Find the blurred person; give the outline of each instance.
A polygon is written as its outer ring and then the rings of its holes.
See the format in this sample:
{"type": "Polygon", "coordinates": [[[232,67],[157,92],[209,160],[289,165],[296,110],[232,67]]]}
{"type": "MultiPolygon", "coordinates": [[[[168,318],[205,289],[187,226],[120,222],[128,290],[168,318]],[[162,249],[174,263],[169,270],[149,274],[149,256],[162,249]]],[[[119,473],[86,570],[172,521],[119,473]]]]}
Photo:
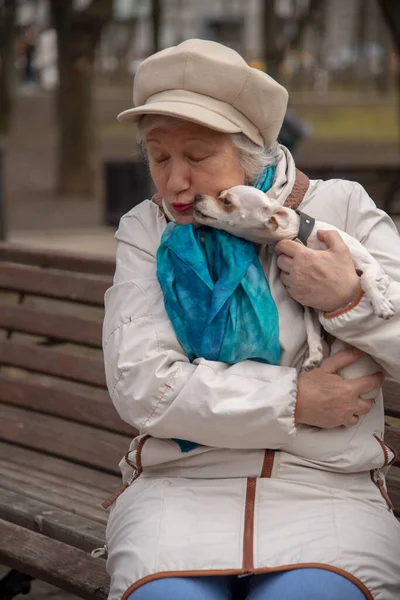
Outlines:
{"type": "Polygon", "coordinates": [[[247,65],[237,52],[209,40],[190,40],[152,55],[141,64],[134,80],[134,107],[118,115],[121,122],[136,123],[158,193],[156,201],[145,200],[120,220],[114,285],[106,292],[103,344],[107,385],[118,414],[139,431],[120,464],[124,485],[105,505],[111,506],[106,535],[108,552],[107,568],[111,578],[109,600],[333,600],[397,600],[400,596],[400,525],[392,514],[384,477],[396,454],[383,440],[384,418],[382,391],[373,402],[360,397],[382,383],[382,373],[347,381],[336,373],[368,352],[396,380],[400,372],[400,240],[395,226],[357,183],[338,180],[309,182],[301,206],[312,217],[329,222],[357,238],[381,264],[391,281],[385,291],[398,312],[389,324],[376,317],[360,289],[359,279],[346,246],[334,231],[322,234],[328,250],[317,252],[290,240],[279,242],[274,249],[215,234],[216,229],[199,227],[193,215],[196,194],[218,195],[223,190],[238,184],[254,185],[282,204],[296,192],[300,179],[290,152],[276,141],[285,114],[288,94],[284,88],[264,73],[247,65]],[[308,372],[300,372],[307,346],[302,304],[320,310],[320,322],[329,334],[357,348],[326,356],[320,367],[308,372]],[[269,329],[261,332],[252,312],[258,306],[269,329]],[[207,322],[210,293],[217,319],[207,322]],[[245,344],[229,343],[235,334],[244,335],[245,344]],[[203,350],[193,355],[183,348],[200,345],[203,350]],[[226,287],[216,272],[225,265],[226,287]],[[239,313],[242,300],[248,308],[239,313]],[[250,360],[259,353],[264,360],[250,360]]]}
{"type": "Polygon", "coordinates": [[[20,57],[22,58],[23,80],[24,87],[28,89],[29,88],[36,86],[36,74],[34,65],[37,39],[37,31],[35,27],[29,26],[25,31],[20,43],[20,57]]]}

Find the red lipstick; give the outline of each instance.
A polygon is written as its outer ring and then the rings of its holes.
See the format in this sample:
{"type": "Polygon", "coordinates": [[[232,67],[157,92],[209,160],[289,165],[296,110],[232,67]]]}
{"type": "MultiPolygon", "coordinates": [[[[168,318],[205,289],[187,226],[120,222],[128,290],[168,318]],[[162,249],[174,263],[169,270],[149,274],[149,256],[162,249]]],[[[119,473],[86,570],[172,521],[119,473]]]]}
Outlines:
{"type": "Polygon", "coordinates": [[[172,206],[175,211],[180,212],[185,212],[189,210],[193,207],[193,203],[184,204],[180,203],[172,203],[172,206]]]}

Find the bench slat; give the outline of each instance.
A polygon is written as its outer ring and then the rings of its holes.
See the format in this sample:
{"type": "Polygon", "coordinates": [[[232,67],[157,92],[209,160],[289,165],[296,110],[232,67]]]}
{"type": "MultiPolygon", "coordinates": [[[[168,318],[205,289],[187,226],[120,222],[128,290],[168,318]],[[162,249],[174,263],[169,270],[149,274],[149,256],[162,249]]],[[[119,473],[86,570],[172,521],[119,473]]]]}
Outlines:
{"type": "Polygon", "coordinates": [[[49,504],[77,515],[83,516],[103,524],[106,522],[106,513],[101,505],[107,495],[102,491],[77,482],[66,480],[51,474],[29,470],[21,466],[12,465],[0,459],[0,487],[17,493],[23,491],[24,495],[33,499],[44,500],[49,504]]]}
{"type": "Polygon", "coordinates": [[[65,481],[72,482],[84,483],[92,489],[101,490],[105,497],[119,487],[121,483],[121,479],[120,475],[112,475],[55,457],[40,453],[34,450],[24,448],[0,441],[0,456],[12,466],[24,466],[28,469],[32,470],[38,475],[43,472],[56,475],[65,481]]]}
{"type": "Polygon", "coordinates": [[[105,387],[106,385],[103,360],[93,357],[73,355],[53,349],[48,349],[38,345],[18,343],[11,341],[0,341],[0,364],[16,367],[27,370],[44,374],[57,376],[68,380],[95,385],[101,387],[105,387]]]}
{"type": "Polygon", "coordinates": [[[391,416],[400,418],[400,384],[392,379],[386,379],[384,383],[383,389],[384,397],[385,413],[391,416]]]}
{"type": "Polygon", "coordinates": [[[76,423],[7,405],[0,405],[0,439],[6,441],[44,452],[88,466],[93,466],[99,469],[112,474],[118,473],[118,463],[127,450],[131,438],[76,423]]]}
{"type": "Polygon", "coordinates": [[[2,518],[15,524],[37,532],[90,553],[95,548],[103,546],[105,538],[105,526],[88,519],[75,515],[51,505],[5,489],[0,487],[0,514],[2,518]]]}
{"type": "Polygon", "coordinates": [[[91,347],[101,348],[102,344],[102,326],[101,322],[68,315],[54,314],[47,312],[26,308],[22,306],[2,306],[0,313],[0,327],[24,333],[32,334],[47,337],[51,339],[73,342],[91,347]]]}
{"type": "Polygon", "coordinates": [[[133,438],[136,434],[135,430],[121,419],[114,408],[106,390],[95,388],[90,388],[79,393],[73,393],[69,390],[62,390],[63,383],[62,379],[55,384],[49,385],[6,377],[0,373],[0,401],[11,405],[29,408],[33,410],[60,417],[112,431],[129,435],[133,438]]]}
{"type": "Polygon", "coordinates": [[[103,306],[105,292],[112,283],[111,278],[99,275],[94,276],[79,273],[45,270],[32,266],[28,266],[9,263],[0,264],[0,288],[5,290],[33,294],[37,296],[69,300],[94,306],[103,306]]]}
{"type": "Polygon", "coordinates": [[[38,266],[42,268],[50,268],[92,274],[98,274],[110,276],[114,276],[115,266],[115,260],[89,256],[82,257],[81,255],[69,252],[56,252],[52,250],[44,250],[34,249],[4,242],[0,242],[0,262],[10,262],[38,266]]]}
{"type": "MultiPolygon", "coordinates": [[[[61,490],[68,490],[68,498],[75,500],[79,500],[91,507],[99,509],[100,517],[100,521],[103,522],[105,514],[101,504],[104,498],[104,491],[92,487],[85,482],[66,479],[58,474],[51,473],[40,470],[32,470],[32,468],[25,465],[19,465],[15,463],[11,463],[1,456],[0,459],[0,470],[2,477],[6,477],[14,481],[24,482],[30,485],[59,494],[61,490]]],[[[50,499],[46,497],[46,502],[50,503],[50,499]]],[[[3,484],[0,477],[0,488],[3,484]]]]}
{"type": "Polygon", "coordinates": [[[40,579],[76,595],[85,600],[107,600],[109,585],[109,578],[105,569],[105,560],[95,559],[83,551],[24,528],[0,519],[0,562],[9,567],[40,579]]]}

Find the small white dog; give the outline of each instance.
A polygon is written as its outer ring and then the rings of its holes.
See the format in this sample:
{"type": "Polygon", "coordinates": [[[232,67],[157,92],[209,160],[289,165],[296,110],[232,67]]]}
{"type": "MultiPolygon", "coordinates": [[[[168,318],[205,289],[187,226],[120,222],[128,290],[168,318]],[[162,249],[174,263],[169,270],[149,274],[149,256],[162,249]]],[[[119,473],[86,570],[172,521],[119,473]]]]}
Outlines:
{"type": "MultiPolygon", "coordinates": [[[[204,195],[196,195],[194,204],[195,208],[194,217],[199,223],[221,229],[259,244],[271,244],[283,239],[302,241],[299,230],[306,234],[306,245],[312,249],[320,250],[326,248],[325,244],[318,239],[317,232],[320,229],[337,231],[347,245],[352,255],[355,267],[360,273],[360,284],[376,315],[381,318],[388,319],[394,315],[394,309],[391,302],[385,296],[380,288],[388,279],[380,265],[362,245],[359,241],[348,234],[325,222],[315,220],[302,213],[281,205],[261,191],[249,186],[239,185],[224,191],[216,198],[204,195]]],[[[309,351],[309,355],[303,365],[303,370],[308,370],[320,365],[323,358],[323,350],[320,326],[317,313],[305,306],[305,321],[309,351]]],[[[369,357],[365,355],[358,362],[342,371],[341,375],[349,379],[383,370],[369,357]]],[[[333,353],[347,346],[337,340],[332,348],[333,353]]],[[[375,390],[362,397],[374,398],[377,394],[375,390]]]]}

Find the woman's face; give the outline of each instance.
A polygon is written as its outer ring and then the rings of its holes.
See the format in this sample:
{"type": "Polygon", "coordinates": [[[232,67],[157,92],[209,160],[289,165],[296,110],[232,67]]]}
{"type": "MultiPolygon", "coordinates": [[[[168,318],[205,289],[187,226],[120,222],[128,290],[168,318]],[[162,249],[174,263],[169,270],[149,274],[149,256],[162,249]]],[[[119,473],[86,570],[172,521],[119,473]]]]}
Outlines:
{"type": "Polygon", "coordinates": [[[174,129],[156,128],[150,131],[146,139],[151,175],[169,210],[178,224],[189,224],[194,223],[193,214],[193,202],[196,194],[202,194],[216,196],[225,189],[245,183],[245,174],[238,161],[237,150],[227,135],[193,123],[188,122],[174,129]]]}

